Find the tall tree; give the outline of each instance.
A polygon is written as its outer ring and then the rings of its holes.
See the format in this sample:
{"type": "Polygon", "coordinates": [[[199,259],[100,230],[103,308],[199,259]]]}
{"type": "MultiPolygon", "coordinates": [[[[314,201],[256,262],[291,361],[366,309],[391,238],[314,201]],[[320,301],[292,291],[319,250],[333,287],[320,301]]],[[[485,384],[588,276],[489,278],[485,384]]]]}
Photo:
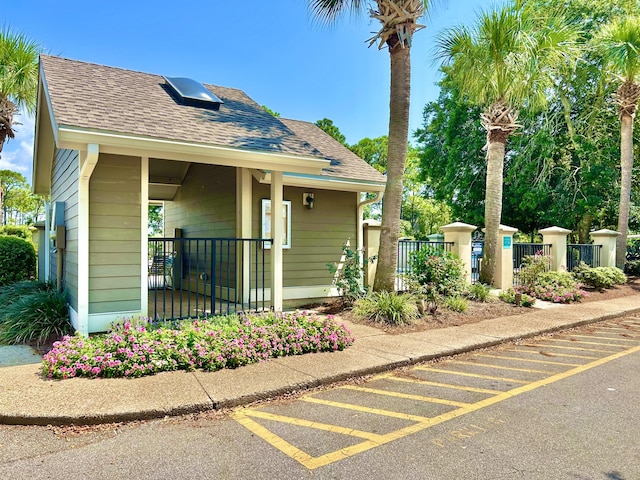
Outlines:
{"type": "MultiPolygon", "coordinates": [[[[374,290],[394,291],[397,265],[397,254],[403,186],[403,174],[406,160],[408,135],[410,96],[410,76],[411,72],[410,55],[413,33],[424,27],[417,22],[435,3],[431,0],[375,0],[375,7],[369,10],[370,16],[380,22],[380,29],[369,41],[369,46],[377,42],[380,49],[387,47],[390,55],[390,114],[389,119],[387,185],[386,183],[381,230],[380,250],[374,285],[374,290]]],[[[360,11],[366,7],[367,2],[360,0],[308,0],[312,10],[319,18],[328,21],[335,21],[339,15],[347,11],[360,11]]]]}
{"type": "Polygon", "coordinates": [[[620,195],[618,222],[618,230],[620,234],[617,240],[616,266],[623,268],[625,263],[626,245],[628,231],[633,163],[633,124],[640,96],[640,84],[638,80],[640,73],[640,15],[621,17],[604,26],[599,34],[594,39],[597,49],[602,55],[606,65],[621,82],[615,94],[615,103],[617,104],[620,122],[620,164],[621,168],[620,195]]]}
{"type": "MultiPolygon", "coordinates": [[[[32,113],[35,109],[37,87],[39,45],[20,34],[14,32],[6,26],[0,29],[0,154],[6,140],[15,137],[14,124],[14,118],[19,108],[32,113]]],[[[0,181],[0,210],[2,210],[2,201],[6,194],[0,181]]]]}
{"type": "Polygon", "coordinates": [[[438,38],[437,53],[446,66],[445,71],[453,83],[470,102],[485,107],[481,117],[481,123],[487,134],[486,151],[487,164],[485,198],[485,241],[480,281],[489,284],[493,283],[495,270],[502,208],[503,173],[507,139],[522,126],[517,122],[520,109],[526,104],[529,108],[542,107],[546,105],[548,89],[553,86],[553,67],[565,62],[571,46],[577,37],[577,32],[563,23],[561,18],[553,16],[542,19],[530,9],[505,7],[498,10],[481,13],[475,26],[470,29],[463,26],[451,28],[438,38]]]}

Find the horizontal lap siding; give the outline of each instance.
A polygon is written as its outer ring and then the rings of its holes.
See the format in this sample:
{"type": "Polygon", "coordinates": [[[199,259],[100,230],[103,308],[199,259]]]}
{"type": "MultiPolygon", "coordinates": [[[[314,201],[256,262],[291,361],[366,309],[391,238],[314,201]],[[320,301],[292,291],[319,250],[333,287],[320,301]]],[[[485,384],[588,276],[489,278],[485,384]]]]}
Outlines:
{"type": "MultiPolygon", "coordinates": [[[[69,291],[69,301],[73,309],[77,311],[78,275],[78,209],[79,155],[77,151],[71,150],[57,150],[52,169],[51,202],[64,202],[65,208],[66,248],[64,252],[63,276],[65,288],[69,291]]],[[[57,254],[51,254],[50,278],[55,279],[57,270],[57,254]]]]}
{"type": "MultiPolygon", "coordinates": [[[[291,233],[292,237],[291,248],[283,250],[284,287],[331,285],[333,278],[327,267],[327,263],[332,264],[340,261],[343,245],[349,243],[354,251],[357,247],[357,193],[325,190],[284,187],[284,200],[291,201],[292,209],[291,233]],[[308,209],[301,203],[305,192],[314,192],[314,209],[308,209]]],[[[270,197],[270,187],[254,182],[253,209],[253,230],[255,238],[261,235],[261,199],[270,197]]],[[[267,250],[267,270],[269,270],[269,254],[267,250]]]]}
{"type": "Polygon", "coordinates": [[[89,292],[90,314],[135,310],[140,310],[141,286],[140,270],[141,210],[141,159],[136,157],[101,154],[90,181],[89,264],[89,292]]]}

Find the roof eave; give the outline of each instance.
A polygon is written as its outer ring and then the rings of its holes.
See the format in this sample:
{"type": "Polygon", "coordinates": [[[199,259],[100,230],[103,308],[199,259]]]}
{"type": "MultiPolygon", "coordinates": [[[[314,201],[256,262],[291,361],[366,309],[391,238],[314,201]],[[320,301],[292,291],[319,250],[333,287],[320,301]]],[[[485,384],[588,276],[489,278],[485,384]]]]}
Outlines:
{"type": "MultiPolygon", "coordinates": [[[[283,174],[283,183],[288,186],[342,191],[365,192],[384,192],[386,186],[386,182],[379,182],[354,178],[335,177],[326,175],[314,175],[290,173],[283,174]]],[[[270,184],[271,180],[269,172],[260,172],[259,176],[254,170],[254,177],[259,183],[270,184]]]]}
{"type": "Polygon", "coordinates": [[[265,152],[206,144],[191,143],[174,140],[132,135],[106,131],[63,125],[59,125],[57,147],[85,151],[88,144],[99,144],[101,153],[107,153],[155,158],[230,166],[272,170],[305,174],[318,174],[331,164],[329,160],[312,157],[300,156],[274,152],[265,152]]]}

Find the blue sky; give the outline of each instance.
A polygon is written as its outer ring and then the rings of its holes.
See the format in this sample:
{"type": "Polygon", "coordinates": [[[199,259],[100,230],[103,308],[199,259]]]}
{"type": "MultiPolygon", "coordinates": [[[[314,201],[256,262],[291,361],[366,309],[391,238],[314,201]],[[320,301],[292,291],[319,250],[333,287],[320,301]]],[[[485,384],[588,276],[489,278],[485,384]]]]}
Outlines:
{"type": "MultiPolygon", "coordinates": [[[[4,24],[40,43],[48,54],[162,75],[190,77],[202,82],[242,89],[256,101],[280,113],[284,117],[314,122],[323,118],[330,118],[346,136],[349,143],[355,143],[363,138],[384,135],[388,132],[389,55],[375,46],[368,48],[365,42],[379,26],[365,14],[355,16],[347,14],[331,27],[321,24],[309,14],[306,0],[255,1],[234,2],[185,0],[170,2],[124,1],[96,2],[88,0],[55,2],[22,0],[4,8],[4,24]]],[[[442,2],[426,22],[427,28],[416,34],[412,51],[412,79],[410,131],[421,126],[423,105],[438,97],[438,67],[431,61],[435,35],[451,26],[472,21],[478,11],[495,4],[486,0],[450,0],[442,2]]],[[[30,180],[33,145],[34,119],[27,115],[20,115],[17,137],[5,145],[0,162],[0,169],[12,169],[22,173],[30,180]]]]}

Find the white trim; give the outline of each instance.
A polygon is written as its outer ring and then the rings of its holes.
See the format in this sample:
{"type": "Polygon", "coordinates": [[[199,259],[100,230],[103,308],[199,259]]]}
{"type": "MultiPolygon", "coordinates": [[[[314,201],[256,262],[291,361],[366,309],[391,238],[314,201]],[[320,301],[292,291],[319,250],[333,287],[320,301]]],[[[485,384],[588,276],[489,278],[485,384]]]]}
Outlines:
{"type": "Polygon", "coordinates": [[[90,177],[97,163],[99,155],[99,146],[95,144],[85,145],[86,150],[80,152],[79,161],[78,212],[78,253],[78,299],[77,322],[76,329],[83,335],[88,335],[89,331],[89,191],[90,177]]]}
{"type": "Polygon", "coordinates": [[[267,152],[262,152],[205,144],[190,143],[181,141],[139,136],[85,129],[67,126],[59,126],[58,131],[59,137],[58,148],[64,148],[80,150],[88,143],[100,144],[102,153],[124,154],[185,161],[191,161],[200,163],[264,169],[277,169],[306,174],[320,174],[322,169],[331,165],[329,160],[313,157],[267,152]]]}
{"type": "MultiPolygon", "coordinates": [[[[285,186],[302,187],[330,190],[360,192],[384,192],[385,188],[385,183],[351,179],[339,177],[333,177],[321,175],[308,175],[293,173],[283,173],[283,182],[285,186]]],[[[271,179],[270,172],[266,172],[259,170],[252,170],[252,174],[257,181],[262,184],[271,184],[271,179]]]]}
{"type": "Polygon", "coordinates": [[[141,301],[140,310],[142,315],[148,316],[148,299],[149,295],[148,288],[148,248],[149,244],[148,237],[148,214],[149,202],[148,198],[149,182],[149,158],[143,156],[141,159],[141,213],[140,227],[141,237],[141,272],[141,301]]]}
{"type": "Polygon", "coordinates": [[[140,311],[122,311],[120,312],[115,312],[92,314],[89,315],[89,324],[90,326],[89,333],[107,332],[111,326],[111,324],[117,320],[121,320],[125,318],[137,317],[142,316],[140,311]]]}
{"type": "MultiPolygon", "coordinates": [[[[302,300],[307,299],[322,298],[337,297],[341,295],[339,291],[334,285],[314,285],[316,286],[294,287],[283,287],[282,292],[283,300],[302,300]]],[[[252,299],[257,298],[258,302],[262,301],[262,289],[252,289],[252,299]]],[[[271,288],[264,288],[264,296],[266,300],[271,297],[271,288]]]]}
{"type": "Polygon", "coordinates": [[[38,280],[50,281],[50,265],[51,249],[50,236],[50,214],[51,202],[45,200],[45,219],[44,252],[46,252],[44,260],[44,279],[40,279],[38,280]]]}
{"type": "Polygon", "coordinates": [[[70,320],[72,325],[76,331],[79,331],[78,322],[78,314],[76,310],[69,304],[68,306],[69,310],[70,320]]]}

